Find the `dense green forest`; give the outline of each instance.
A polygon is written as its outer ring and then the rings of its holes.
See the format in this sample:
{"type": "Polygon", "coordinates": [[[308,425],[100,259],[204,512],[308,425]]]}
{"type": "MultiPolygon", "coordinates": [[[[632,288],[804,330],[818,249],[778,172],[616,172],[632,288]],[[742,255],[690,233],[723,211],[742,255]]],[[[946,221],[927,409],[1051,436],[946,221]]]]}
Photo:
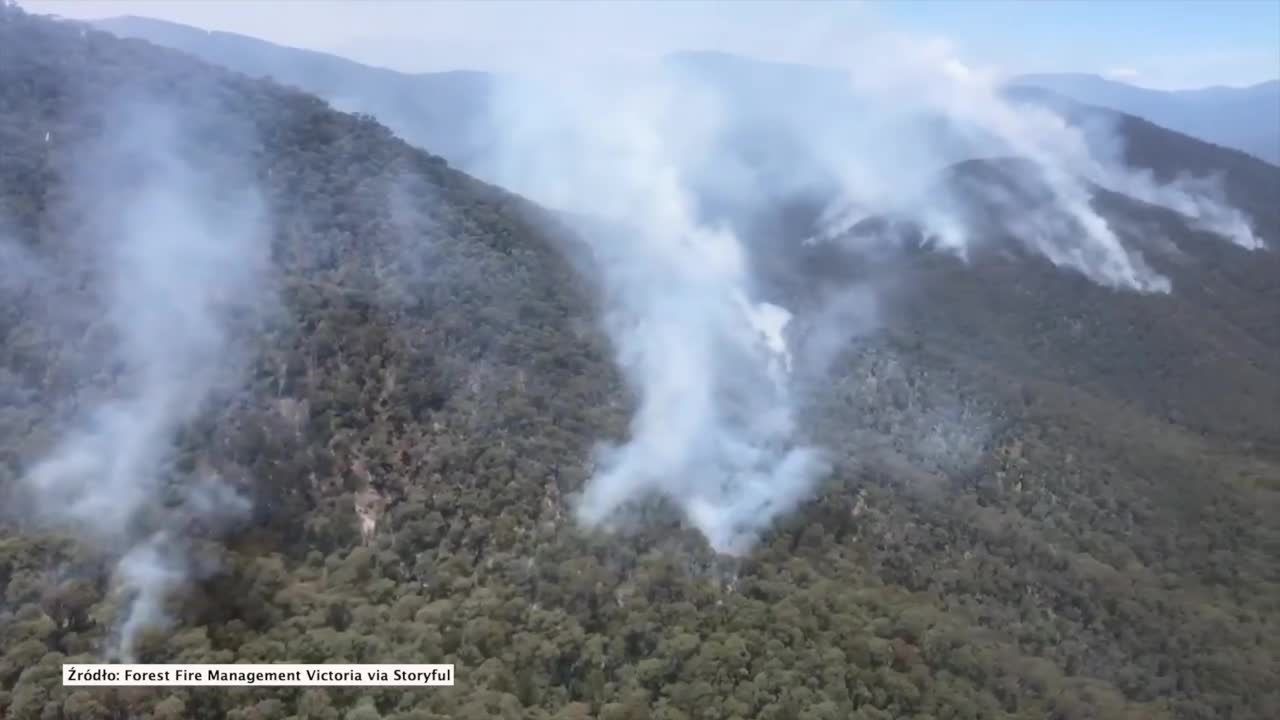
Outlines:
{"type": "MultiPolygon", "coordinates": [[[[618,535],[584,530],[572,518],[572,498],[591,474],[594,444],[625,433],[630,403],[596,318],[596,291],[570,259],[574,234],[549,212],[461,173],[364,116],[339,113],[311,95],[208,66],[181,53],[0,9],[0,216],[5,237],[59,271],[6,293],[0,311],[0,489],[6,495],[87,403],[115,392],[116,371],[79,372],[104,341],[92,315],[96,296],[66,239],[92,221],[66,209],[79,147],[99,134],[114,96],[157,95],[189,110],[192,141],[250,167],[271,217],[270,254],[281,311],[233,328],[251,356],[239,386],[221,391],[174,440],[166,483],[178,487],[210,468],[251,497],[253,512],[228,529],[182,523],[198,573],[169,599],[174,625],[142,636],[139,662],[444,662],[458,665],[456,686],[421,690],[350,688],[62,688],[61,663],[102,659],[121,608],[110,582],[111,551],[33,526],[20,512],[0,512],[0,718],[116,718],[599,718],[603,720],[929,718],[1278,718],[1280,708],[1280,262],[1273,251],[1251,253],[1189,228],[1177,215],[1105,194],[1098,205],[1133,228],[1162,228],[1171,245],[1150,248],[1150,261],[1175,284],[1170,296],[1120,294],[998,245],[967,263],[929,252],[903,258],[904,283],[887,293],[884,329],[848,348],[804,391],[803,431],[832,453],[833,469],[818,492],[741,559],[718,556],[668,508],[656,503],[643,524],[618,535]],[[50,304],[75,310],[50,319],[50,304]]],[[[1273,248],[1280,240],[1271,192],[1280,172],[1158,128],[1131,145],[1163,162],[1183,154],[1223,170],[1273,248]]],[[[865,268],[815,249],[795,252],[792,270],[835,283],[857,280],[865,268]]],[[[802,314],[821,283],[781,283],[773,290],[802,314]]],[[[145,522],[176,512],[159,496],[145,522]]]]}

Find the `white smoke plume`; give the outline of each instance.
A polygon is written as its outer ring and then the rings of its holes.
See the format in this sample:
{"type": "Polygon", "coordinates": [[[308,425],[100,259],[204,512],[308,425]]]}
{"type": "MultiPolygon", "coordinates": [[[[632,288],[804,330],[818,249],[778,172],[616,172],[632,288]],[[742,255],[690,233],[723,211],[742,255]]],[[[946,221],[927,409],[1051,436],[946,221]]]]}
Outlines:
{"type": "Polygon", "coordinates": [[[161,531],[130,548],[119,561],[116,570],[118,590],[130,596],[128,610],[117,631],[117,655],[126,660],[136,659],[137,641],[143,630],[164,628],[169,619],[164,604],[167,594],[177,588],[187,577],[186,561],[172,536],[161,531]]]}
{"type": "MultiPolygon", "coordinates": [[[[232,316],[256,313],[270,301],[265,282],[268,259],[263,207],[245,173],[199,148],[186,127],[192,116],[161,103],[134,100],[120,103],[100,138],[83,151],[79,174],[71,179],[75,206],[88,221],[72,247],[97,280],[100,315],[115,339],[113,356],[102,359],[96,371],[118,367],[123,373],[112,399],[87,410],[76,425],[24,478],[40,519],[122,558],[115,571],[119,588],[129,599],[120,629],[120,653],[130,658],[137,631],[164,621],[164,596],[187,576],[184,560],[172,534],[182,531],[154,515],[161,500],[174,491],[168,483],[171,453],[178,431],[198,415],[210,393],[230,376],[240,358],[229,336],[232,316]]],[[[186,484],[182,513],[210,520],[243,511],[247,502],[212,478],[186,484]]]]}
{"type": "Polygon", "coordinates": [[[1195,177],[1184,174],[1170,182],[1162,184],[1152,178],[1148,171],[1131,171],[1115,179],[1110,189],[1146,202],[1172,210],[1189,218],[1195,227],[1227,238],[1244,249],[1260,250],[1265,248],[1265,243],[1255,232],[1251,219],[1242,211],[1229,205],[1222,195],[1221,179],[1215,176],[1195,177]]]}
{"type": "Polygon", "coordinates": [[[795,443],[788,376],[791,361],[784,334],[790,313],[755,297],[741,241],[728,227],[700,222],[683,175],[689,164],[710,151],[718,123],[716,108],[649,73],[637,73],[618,85],[613,78],[578,78],[543,89],[513,88],[499,102],[496,120],[502,130],[503,149],[491,172],[500,182],[554,207],[603,219],[612,230],[583,230],[607,290],[606,325],[615,342],[619,362],[639,397],[628,443],[601,451],[598,470],[577,507],[580,518],[590,524],[608,524],[629,502],[654,494],[670,497],[719,552],[743,552],[774,516],[793,507],[813,484],[821,461],[815,451],[795,443]]]}
{"type": "MultiPolygon", "coordinates": [[[[847,64],[852,99],[843,112],[859,116],[853,124],[793,116],[795,134],[817,139],[816,156],[829,158],[842,189],[842,199],[829,216],[840,221],[823,229],[828,237],[840,234],[865,215],[890,212],[919,221],[941,246],[963,255],[983,238],[966,211],[973,198],[941,197],[921,190],[943,165],[972,158],[1010,157],[1028,161],[1047,196],[1045,207],[1010,206],[1013,235],[1030,249],[1060,266],[1079,271],[1101,285],[1143,292],[1170,292],[1169,281],[1147,266],[1138,252],[1126,247],[1111,224],[1090,205],[1095,185],[1185,214],[1196,226],[1224,236],[1248,250],[1262,247],[1246,216],[1222,200],[1215,179],[1181,177],[1170,183],[1159,183],[1150,172],[1126,167],[1120,158],[1121,140],[1103,126],[1077,127],[1050,108],[1015,102],[1006,97],[998,73],[972,69],[956,58],[946,43],[922,43],[894,36],[862,44],[847,64]]],[[[1008,200],[999,186],[987,184],[972,189],[1001,205],[1008,200]]]]}
{"type": "Polygon", "coordinates": [[[618,359],[639,399],[628,442],[605,450],[577,508],[585,523],[609,525],[629,503],[654,494],[670,498],[718,551],[743,553],[771,522],[806,498],[823,472],[822,453],[797,439],[792,368],[822,368],[847,340],[876,325],[875,294],[862,284],[828,293],[828,305],[808,309],[801,329],[758,278],[761,242],[773,247],[800,239],[747,237],[742,220],[760,208],[821,197],[826,209],[810,242],[863,243],[857,253],[877,253],[903,237],[850,237],[853,225],[881,216],[914,223],[934,248],[966,257],[992,234],[993,212],[1003,233],[1054,264],[1116,290],[1168,293],[1172,287],[1091,203],[1098,186],[1174,210],[1248,248],[1259,247],[1246,217],[1223,202],[1207,180],[1162,183],[1120,162],[1119,141],[1103,128],[1079,128],[1052,110],[1006,98],[999,75],[969,68],[945,45],[885,34],[849,41],[841,71],[820,74],[719,56],[678,57],[655,68],[560,72],[550,83],[510,81],[498,85],[490,114],[495,147],[472,171],[559,210],[606,220],[582,229],[606,291],[607,324],[618,359]],[[942,181],[946,174],[968,160],[1001,160],[987,166],[1028,170],[996,179],[976,175],[956,184],[942,181]]]}

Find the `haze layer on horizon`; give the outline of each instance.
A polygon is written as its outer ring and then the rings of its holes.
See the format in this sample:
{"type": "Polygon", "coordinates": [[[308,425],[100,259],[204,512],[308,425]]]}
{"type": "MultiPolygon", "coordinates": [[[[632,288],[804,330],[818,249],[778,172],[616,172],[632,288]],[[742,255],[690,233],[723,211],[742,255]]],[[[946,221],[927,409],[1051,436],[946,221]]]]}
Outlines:
{"type": "Polygon", "coordinates": [[[80,20],[135,15],[250,36],[285,45],[337,54],[361,62],[407,72],[429,72],[462,69],[504,72],[552,71],[566,65],[646,62],[672,52],[698,50],[730,52],[762,59],[820,65],[837,64],[848,46],[871,29],[878,34],[902,33],[920,41],[947,45],[962,56],[999,74],[1058,72],[1091,73],[1154,89],[1186,89],[1220,85],[1246,86],[1280,77],[1280,3],[1252,0],[1152,0],[1143,2],[1041,1],[784,3],[668,2],[412,2],[408,1],[307,3],[272,0],[20,0],[26,10],[80,20]]]}

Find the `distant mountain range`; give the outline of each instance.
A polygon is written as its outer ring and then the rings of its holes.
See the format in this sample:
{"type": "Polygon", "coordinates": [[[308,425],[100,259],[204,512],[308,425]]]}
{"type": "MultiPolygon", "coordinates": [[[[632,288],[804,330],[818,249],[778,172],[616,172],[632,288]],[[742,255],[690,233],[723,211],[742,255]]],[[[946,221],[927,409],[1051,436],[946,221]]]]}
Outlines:
{"type": "Polygon", "coordinates": [[[339,110],[370,114],[408,141],[429,150],[464,168],[480,139],[474,119],[484,115],[486,104],[495,77],[489,73],[469,71],[411,74],[361,64],[335,55],[282,46],[243,35],[212,31],[149,18],[127,16],[96,21],[95,26],[120,37],[140,39],[191,54],[203,60],[254,77],[270,77],[276,81],[322,97],[339,110]]]}
{"type": "Polygon", "coordinates": [[[1274,80],[1243,88],[1219,87],[1180,91],[1164,91],[1142,88],[1090,74],[1038,74],[1017,77],[1013,84],[1043,88],[1084,103],[1105,107],[1140,117],[1162,126],[1220,145],[1244,151],[1275,164],[1280,164],[1280,80],[1274,80]]]}
{"type": "MultiPolygon", "coordinates": [[[[499,76],[477,71],[408,74],[362,64],[334,55],[278,45],[247,36],[218,32],[143,17],[125,16],[95,22],[97,27],[122,37],[143,39],[255,77],[267,76],[324,98],[341,110],[372,114],[406,140],[430,150],[470,173],[478,171],[473,162],[491,140],[482,118],[499,76]]],[[[1280,165],[1280,79],[1246,88],[1217,87],[1191,91],[1167,92],[1140,88],[1091,75],[1075,74],[1021,75],[1010,84],[1016,88],[1040,88],[1083,103],[1116,110],[1224,147],[1236,149],[1280,165]]],[[[668,57],[668,64],[716,81],[738,97],[762,82],[787,88],[790,95],[810,102],[840,92],[843,74],[830,68],[763,62],[715,52],[687,52],[668,57]]]]}

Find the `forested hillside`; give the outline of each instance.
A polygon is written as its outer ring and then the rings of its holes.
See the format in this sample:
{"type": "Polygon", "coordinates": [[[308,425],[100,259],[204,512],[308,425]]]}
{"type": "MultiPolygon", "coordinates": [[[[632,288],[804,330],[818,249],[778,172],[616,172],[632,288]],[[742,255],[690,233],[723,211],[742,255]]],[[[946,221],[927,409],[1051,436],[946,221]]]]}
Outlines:
{"type": "MultiPolygon", "coordinates": [[[[1243,250],[1169,212],[1106,193],[1096,204],[1125,225],[1175,287],[1167,296],[1111,291],[999,241],[967,261],[919,250],[891,258],[904,280],[885,291],[885,323],[838,351],[803,387],[801,427],[832,456],[820,490],[743,557],[718,556],[662,502],[621,533],[583,529],[572,517],[574,499],[594,470],[596,442],[624,435],[631,403],[598,322],[599,295],[566,222],[518,197],[465,176],[366,117],[339,113],[315,97],[211,66],[180,53],[3,8],[0,24],[0,354],[0,718],[598,718],[602,720],[926,718],[1273,718],[1280,714],[1280,335],[1276,252],[1243,250]],[[457,664],[457,686],[413,691],[354,688],[62,688],[61,663],[109,656],[130,597],[112,582],[120,550],[35,520],[26,479],[87,407],[130,392],[132,368],[103,360],[116,332],[100,315],[106,291],[87,254],[110,225],[74,200],[121,101],[164,102],[184,122],[175,152],[261,190],[271,308],[252,312],[226,297],[229,343],[243,350],[242,367],[224,366],[198,411],[166,440],[159,488],[117,539],[165,533],[186,545],[189,573],[164,596],[170,623],[145,630],[133,645],[139,662],[440,662],[457,664]],[[235,489],[250,510],[215,522],[187,490],[210,483],[235,489]]],[[[823,290],[867,279],[876,270],[827,246],[795,246],[770,289],[805,321],[823,290]]],[[[146,167],[106,178],[125,197],[146,167]]],[[[1258,218],[1265,241],[1280,245],[1274,214],[1258,218]]],[[[214,215],[235,211],[237,195],[216,195],[214,215]]],[[[1160,156],[1198,152],[1175,135],[1160,156]]]]}
{"type": "Polygon", "coordinates": [[[258,39],[226,32],[208,32],[199,28],[142,17],[125,16],[97,21],[94,26],[123,38],[136,38],[182,51],[214,64],[256,77],[262,77],[318,95],[343,111],[372,113],[384,124],[409,141],[466,168],[489,140],[490,129],[477,121],[484,117],[492,88],[498,79],[487,73],[463,70],[448,72],[409,74],[362,64],[333,55],[272,44],[258,39]]]}

